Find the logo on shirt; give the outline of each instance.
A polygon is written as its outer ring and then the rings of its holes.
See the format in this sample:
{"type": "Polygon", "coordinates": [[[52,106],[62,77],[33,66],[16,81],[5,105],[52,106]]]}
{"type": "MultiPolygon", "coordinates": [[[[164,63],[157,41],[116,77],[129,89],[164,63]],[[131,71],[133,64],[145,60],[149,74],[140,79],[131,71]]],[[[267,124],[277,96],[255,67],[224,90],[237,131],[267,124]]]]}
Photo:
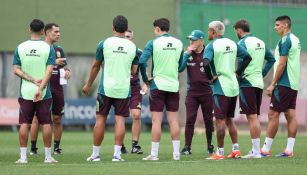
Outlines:
{"type": "Polygon", "coordinates": [[[257,43],[257,48],[254,50],[263,50],[265,48],[261,47],[261,44],[259,43],[257,43]]]}
{"type": "Polygon", "coordinates": [[[226,46],[225,50],[227,51],[223,52],[223,54],[233,53],[233,49],[232,51],[230,46],[226,46]]]}
{"type": "Polygon", "coordinates": [[[163,50],[176,50],[176,48],[173,48],[173,43],[167,43],[167,44],[166,48],[163,48],[163,50]]]}
{"type": "Polygon", "coordinates": [[[117,50],[113,50],[113,53],[119,53],[126,54],[128,53],[124,51],[124,47],[122,46],[118,46],[117,50]]]}
{"type": "Polygon", "coordinates": [[[36,54],[37,50],[33,49],[31,49],[29,53],[25,55],[28,56],[33,56],[40,57],[40,55],[36,54]]]}
{"type": "Polygon", "coordinates": [[[197,64],[195,63],[187,63],[187,66],[195,66],[197,64]]]}

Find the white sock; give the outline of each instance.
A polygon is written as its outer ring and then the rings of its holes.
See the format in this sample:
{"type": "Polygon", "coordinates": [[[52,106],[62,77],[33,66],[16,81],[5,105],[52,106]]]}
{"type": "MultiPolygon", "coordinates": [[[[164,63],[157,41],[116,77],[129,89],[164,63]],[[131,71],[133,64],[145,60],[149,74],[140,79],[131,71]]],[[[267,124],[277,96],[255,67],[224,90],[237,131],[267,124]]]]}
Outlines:
{"type": "Polygon", "coordinates": [[[217,152],[217,155],[224,155],[224,148],[222,148],[218,147],[217,150],[216,154],[217,152]]]}
{"type": "Polygon", "coordinates": [[[236,151],[239,150],[239,144],[238,143],[234,143],[232,146],[232,151],[236,151]]]}
{"type": "Polygon", "coordinates": [[[27,147],[20,147],[20,158],[24,160],[28,159],[27,158],[27,154],[26,156],[27,152],[27,147]]]}
{"type": "Polygon", "coordinates": [[[151,155],[154,156],[158,157],[159,146],[159,142],[152,142],[151,151],[151,155]]]}
{"type": "Polygon", "coordinates": [[[295,143],[295,138],[293,138],[289,137],[287,141],[287,145],[286,150],[288,152],[293,152],[293,148],[295,143]]]}
{"type": "Polygon", "coordinates": [[[251,139],[252,143],[252,152],[255,154],[259,154],[260,148],[260,138],[255,138],[257,139],[251,139]]]}
{"type": "Polygon", "coordinates": [[[99,156],[100,154],[100,146],[94,146],[93,144],[93,148],[91,157],[94,158],[99,156]]]}
{"type": "Polygon", "coordinates": [[[173,146],[173,153],[176,154],[180,154],[180,150],[179,152],[180,146],[180,140],[172,140],[173,146]]]}
{"type": "Polygon", "coordinates": [[[45,149],[45,159],[50,159],[51,157],[51,147],[47,147],[43,148],[45,149]]]}
{"type": "Polygon", "coordinates": [[[262,146],[262,151],[265,152],[269,152],[273,141],[273,139],[271,138],[266,137],[264,143],[263,148],[262,146]]]}
{"type": "Polygon", "coordinates": [[[121,157],[121,151],[122,145],[114,145],[114,152],[113,156],[119,158],[121,157]]]}

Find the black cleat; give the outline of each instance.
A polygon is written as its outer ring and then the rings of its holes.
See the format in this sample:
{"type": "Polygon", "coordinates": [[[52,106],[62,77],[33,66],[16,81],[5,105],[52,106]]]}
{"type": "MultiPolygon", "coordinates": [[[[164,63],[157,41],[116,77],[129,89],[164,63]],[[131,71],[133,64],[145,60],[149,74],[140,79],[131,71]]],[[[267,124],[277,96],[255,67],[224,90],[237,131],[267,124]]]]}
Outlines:
{"type": "Polygon", "coordinates": [[[54,151],[54,155],[61,155],[63,153],[61,151],[63,150],[59,148],[55,148],[54,151]]]}
{"type": "Polygon", "coordinates": [[[212,155],[215,151],[214,152],[214,147],[215,146],[212,145],[208,146],[208,147],[207,151],[208,149],[208,154],[212,155]]]}
{"type": "Polygon", "coordinates": [[[184,155],[188,155],[192,154],[191,149],[189,146],[185,146],[181,151],[181,154],[184,155]]]}
{"type": "Polygon", "coordinates": [[[122,144],[121,153],[122,154],[127,154],[128,152],[125,146],[123,145],[122,144]]]}
{"type": "Polygon", "coordinates": [[[137,145],[136,145],[132,147],[131,152],[133,154],[143,154],[143,152],[141,148],[141,146],[137,145]]]}
{"type": "Polygon", "coordinates": [[[38,151],[37,153],[38,148],[34,147],[36,148],[31,148],[30,153],[30,155],[34,155],[34,156],[38,155],[38,151]]]}

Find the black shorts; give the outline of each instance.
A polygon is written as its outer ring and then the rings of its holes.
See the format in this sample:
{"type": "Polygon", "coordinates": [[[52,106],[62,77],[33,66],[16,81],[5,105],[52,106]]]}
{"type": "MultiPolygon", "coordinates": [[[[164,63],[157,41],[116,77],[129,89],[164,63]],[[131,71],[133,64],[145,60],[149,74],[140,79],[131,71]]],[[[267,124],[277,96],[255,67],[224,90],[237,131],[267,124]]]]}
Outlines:
{"type": "Polygon", "coordinates": [[[234,116],[236,105],[237,96],[233,97],[228,97],[221,95],[215,95],[213,96],[214,100],[214,114],[215,118],[221,119],[225,119],[226,117],[231,118],[235,117],[234,116]]]}
{"type": "Polygon", "coordinates": [[[284,112],[289,109],[296,109],[296,103],[297,95],[297,91],[287,87],[281,86],[276,86],[273,92],[271,99],[270,105],[270,109],[279,112],[284,112]]]}
{"type": "Polygon", "coordinates": [[[247,114],[245,115],[255,114],[260,115],[260,109],[262,98],[262,94],[263,90],[259,88],[253,87],[243,87],[241,88],[240,89],[239,99],[240,105],[240,114],[247,114]]]}
{"type": "Polygon", "coordinates": [[[129,104],[130,98],[121,99],[113,98],[109,97],[104,95],[98,94],[96,104],[96,114],[108,116],[110,109],[113,104],[114,108],[114,112],[116,116],[117,115],[125,117],[129,117],[129,104]]]}

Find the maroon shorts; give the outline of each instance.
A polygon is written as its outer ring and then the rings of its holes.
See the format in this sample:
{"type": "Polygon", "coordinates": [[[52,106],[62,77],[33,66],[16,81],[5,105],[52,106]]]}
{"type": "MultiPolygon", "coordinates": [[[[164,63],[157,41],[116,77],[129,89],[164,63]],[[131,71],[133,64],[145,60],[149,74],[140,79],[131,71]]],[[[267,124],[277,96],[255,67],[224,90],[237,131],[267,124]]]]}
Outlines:
{"type": "Polygon", "coordinates": [[[52,92],[52,97],[53,101],[52,108],[52,114],[60,116],[60,117],[64,115],[64,95],[63,90],[61,91],[56,91],[52,92]]]}
{"type": "Polygon", "coordinates": [[[249,115],[251,114],[255,114],[260,115],[260,109],[262,98],[262,94],[263,90],[259,88],[253,87],[244,87],[240,88],[239,100],[240,104],[240,113],[243,114],[249,115]]]}
{"type": "Polygon", "coordinates": [[[33,102],[33,100],[27,100],[20,98],[19,97],[18,101],[20,105],[19,116],[19,124],[28,123],[26,124],[31,124],[34,116],[34,114],[36,114],[39,124],[52,124],[51,113],[51,109],[52,101],[51,97],[50,99],[42,100],[37,102],[33,102]]]}
{"type": "Polygon", "coordinates": [[[179,92],[171,92],[155,89],[156,90],[151,90],[150,95],[149,101],[150,103],[150,111],[159,112],[163,112],[164,106],[165,106],[167,111],[173,112],[177,112],[179,108],[179,92]]]}
{"type": "Polygon", "coordinates": [[[236,105],[237,96],[233,97],[228,97],[220,95],[215,95],[213,96],[214,100],[214,114],[215,118],[221,119],[225,119],[226,117],[231,118],[235,117],[234,116],[236,105]]]}
{"type": "Polygon", "coordinates": [[[115,115],[123,116],[124,117],[128,117],[129,115],[129,104],[130,98],[120,99],[108,97],[104,95],[98,94],[96,104],[96,114],[107,116],[109,113],[110,109],[113,104],[114,108],[114,111],[115,115]]]}
{"type": "Polygon", "coordinates": [[[131,90],[130,105],[130,109],[139,109],[141,110],[142,95],[140,93],[141,87],[139,86],[131,86],[131,90]]]}
{"type": "Polygon", "coordinates": [[[279,112],[284,112],[288,109],[295,109],[296,107],[297,91],[287,87],[281,86],[276,86],[274,90],[271,98],[270,109],[279,112]]]}

